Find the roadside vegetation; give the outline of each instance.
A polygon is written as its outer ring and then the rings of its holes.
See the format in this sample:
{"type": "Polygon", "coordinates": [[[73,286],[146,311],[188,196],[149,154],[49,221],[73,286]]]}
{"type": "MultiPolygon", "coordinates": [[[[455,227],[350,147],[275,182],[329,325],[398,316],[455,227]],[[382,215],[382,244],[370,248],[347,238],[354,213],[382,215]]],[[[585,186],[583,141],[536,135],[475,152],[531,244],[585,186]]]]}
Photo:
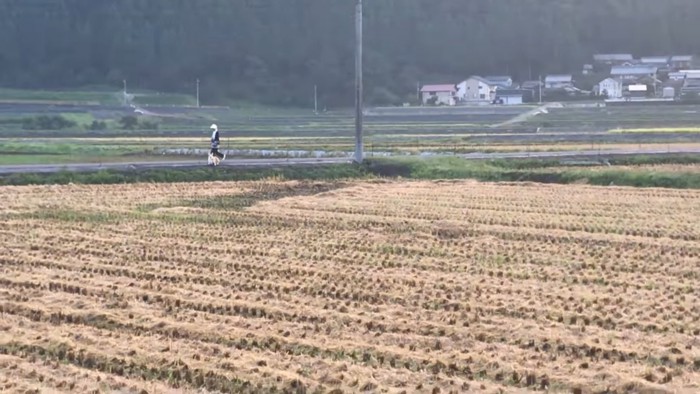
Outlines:
{"type": "Polygon", "coordinates": [[[309,167],[246,168],[220,167],[216,168],[203,167],[186,169],[161,169],[126,171],[74,172],[67,171],[49,174],[13,174],[0,176],[0,185],[55,184],[77,183],[86,184],[107,184],[152,182],[157,183],[170,182],[229,181],[254,180],[271,178],[293,180],[329,180],[383,178],[399,178],[432,180],[449,179],[470,179],[492,182],[531,182],[565,184],[585,184],[609,186],[657,187],[687,189],[700,189],[700,158],[696,155],[673,155],[669,156],[639,156],[611,159],[605,161],[569,162],[558,160],[500,160],[474,161],[451,157],[422,159],[418,158],[384,159],[368,160],[364,165],[339,164],[309,167]]]}

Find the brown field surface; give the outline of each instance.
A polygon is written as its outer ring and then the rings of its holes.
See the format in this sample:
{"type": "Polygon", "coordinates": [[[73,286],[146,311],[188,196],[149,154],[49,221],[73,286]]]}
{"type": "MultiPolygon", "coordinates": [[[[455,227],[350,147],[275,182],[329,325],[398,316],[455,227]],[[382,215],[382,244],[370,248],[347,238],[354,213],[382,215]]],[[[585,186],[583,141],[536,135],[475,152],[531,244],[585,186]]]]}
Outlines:
{"type": "Polygon", "coordinates": [[[32,186],[0,188],[0,391],[48,393],[295,392],[488,393],[541,391],[575,393],[698,393],[700,384],[700,192],[663,189],[459,182],[414,182],[388,181],[325,183],[265,181],[245,183],[32,186]]]}

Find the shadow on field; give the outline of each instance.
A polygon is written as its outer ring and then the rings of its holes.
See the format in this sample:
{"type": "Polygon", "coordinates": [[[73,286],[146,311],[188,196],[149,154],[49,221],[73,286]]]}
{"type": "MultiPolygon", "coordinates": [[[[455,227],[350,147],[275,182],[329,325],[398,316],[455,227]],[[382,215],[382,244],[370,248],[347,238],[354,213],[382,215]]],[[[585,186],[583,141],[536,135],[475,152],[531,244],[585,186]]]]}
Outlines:
{"type": "Polygon", "coordinates": [[[265,183],[255,186],[255,189],[238,194],[215,196],[178,201],[175,205],[182,207],[223,210],[242,210],[264,201],[271,201],[289,197],[310,196],[332,191],[347,187],[348,184],[340,182],[297,182],[295,183],[265,183]]]}

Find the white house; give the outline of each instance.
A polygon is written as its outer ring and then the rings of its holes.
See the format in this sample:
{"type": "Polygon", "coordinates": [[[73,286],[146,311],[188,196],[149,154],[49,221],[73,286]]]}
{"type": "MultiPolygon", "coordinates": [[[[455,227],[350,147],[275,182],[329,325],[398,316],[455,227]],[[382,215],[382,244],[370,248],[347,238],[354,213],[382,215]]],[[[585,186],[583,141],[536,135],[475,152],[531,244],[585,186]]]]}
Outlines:
{"type": "Polygon", "coordinates": [[[632,80],[647,77],[656,78],[658,71],[658,67],[650,65],[640,65],[638,66],[614,66],[611,71],[611,76],[614,78],[619,78],[625,80],[632,80]]]}
{"type": "Polygon", "coordinates": [[[610,99],[617,99],[623,97],[623,85],[621,80],[612,78],[607,78],[599,83],[599,93],[601,96],[605,96],[610,99]]]}
{"type": "Polygon", "coordinates": [[[441,84],[439,85],[426,85],[421,89],[422,103],[425,105],[445,105],[454,106],[456,103],[456,98],[457,90],[454,84],[441,84]]]}
{"type": "Polygon", "coordinates": [[[490,102],[494,99],[496,87],[490,84],[490,82],[484,78],[477,76],[473,76],[457,84],[457,96],[460,101],[469,103],[470,102],[490,102]]]}
{"type": "Polygon", "coordinates": [[[547,75],[545,79],[545,89],[565,89],[574,87],[573,76],[571,75],[547,75]]]}

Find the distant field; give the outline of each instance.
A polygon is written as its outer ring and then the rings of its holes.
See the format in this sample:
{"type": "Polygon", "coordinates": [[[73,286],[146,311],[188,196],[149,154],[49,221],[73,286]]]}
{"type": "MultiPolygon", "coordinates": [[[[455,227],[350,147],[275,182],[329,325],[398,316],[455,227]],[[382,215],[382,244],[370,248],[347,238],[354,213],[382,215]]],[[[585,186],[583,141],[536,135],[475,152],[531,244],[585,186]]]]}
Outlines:
{"type": "Polygon", "coordinates": [[[700,255],[699,191],[689,190],[446,181],[438,182],[384,180],[328,182],[231,182],[0,187],[3,278],[0,329],[0,388],[14,392],[264,392],[519,393],[524,392],[581,393],[697,393],[700,389],[698,262],[700,255]]]}
{"type": "MultiPolygon", "coordinates": [[[[117,89],[93,90],[27,90],[0,88],[0,103],[30,103],[53,104],[72,104],[95,105],[119,105],[123,104],[123,94],[121,90],[117,89]]],[[[128,92],[134,96],[133,100],[134,104],[147,105],[196,105],[196,100],[194,96],[182,94],[162,93],[143,91],[138,91],[134,92],[128,92]]]]}
{"type": "MultiPolygon", "coordinates": [[[[146,154],[167,149],[208,149],[209,124],[216,122],[221,127],[224,149],[256,151],[308,151],[347,152],[353,150],[354,122],[352,110],[331,111],[316,115],[305,109],[274,109],[242,104],[236,108],[179,106],[166,105],[166,102],[189,103],[187,95],[136,95],[139,100],[154,99],[152,106],[143,107],[148,115],[137,115],[133,109],[119,105],[106,106],[23,104],[0,104],[0,138],[23,139],[30,154],[33,142],[45,145],[75,145],[72,151],[79,151],[93,145],[101,145],[99,154],[118,156],[136,151],[146,154]],[[78,124],[70,130],[23,130],[23,119],[43,115],[61,116],[78,124]],[[126,116],[137,116],[140,123],[149,125],[131,130],[121,130],[119,120],[126,116]],[[106,130],[89,130],[93,121],[105,122],[106,130]]],[[[521,122],[495,127],[531,109],[527,107],[405,108],[369,109],[365,120],[364,139],[368,154],[440,152],[448,154],[479,152],[549,151],[557,150],[659,149],[700,145],[700,106],[667,106],[654,107],[564,108],[550,108],[548,114],[541,114],[521,122]]],[[[45,92],[30,92],[36,98],[45,92]]],[[[63,151],[64,156],[74,152],[63,151]]]]}
{"type": "Polygon", "coordinates": [[[49,103],[76,103],[98,105],[111,105],[120,104],[121,95],[115,91],[59,91],[37,90],[25,90],[0,88],[0,103],[26,102],[49,103]]]}
{"type": "Polygon", "coordinates": [[[550,108],[547,114],[542,114],[528,120],[527,124],[538,127],[549,128],[578,129],[583,130],[590,128],[603,130],[626,129],[652,129],[685,130],[696,128],[700,121],[700,106],[694,105],[677,105],[637,106],[628,106],[577,108],[550,108]]]}

